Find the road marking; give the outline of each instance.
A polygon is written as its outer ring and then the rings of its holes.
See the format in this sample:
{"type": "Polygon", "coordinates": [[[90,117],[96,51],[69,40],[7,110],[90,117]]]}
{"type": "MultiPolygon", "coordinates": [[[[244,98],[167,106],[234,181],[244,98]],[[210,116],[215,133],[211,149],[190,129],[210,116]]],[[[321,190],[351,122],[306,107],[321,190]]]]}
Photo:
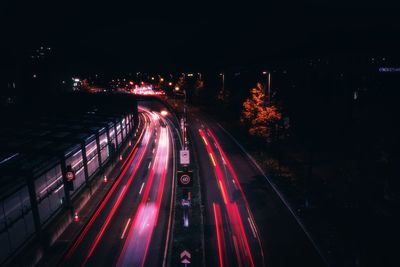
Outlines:
{"type": "Polygon", "coordinates": [[[253,225],[251,220],[249,216],[248,219],[251,229],[253,233],[254,238],[257,238],[256,233],[256,232],[253,225]]]}
{"type": "Polygon", "coordinates": [[[120,239],[124,239],[128,226],[131,220],[131,218],[128,218],[127,222],[125,226],[121,236],[120,239]]]}
{"type": "Polygon", "coordinates": [[[140,195],[142,191],[145,184],[144,182],[143,182],[140,189],[139,194],[140,195]]]}
{"type": "Polygon", "coordinates": [[[232,179],[233,184],[236,190],[238,190],[238,188],[236,184],[235,180],[232,179]]]}
{"type": "Polygon", "coordinates": [[[224,165],[227,165],[225,160],[223,156],[221,156],[221,158],[223,162],[224,165]]]}

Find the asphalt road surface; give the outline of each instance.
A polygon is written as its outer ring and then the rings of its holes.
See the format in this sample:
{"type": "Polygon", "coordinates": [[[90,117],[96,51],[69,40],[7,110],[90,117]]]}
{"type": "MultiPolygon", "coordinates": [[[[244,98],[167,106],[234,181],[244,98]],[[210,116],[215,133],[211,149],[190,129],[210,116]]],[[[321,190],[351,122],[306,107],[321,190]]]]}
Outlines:
{"type": "Polygon", "coordinates": [[[193,144],[197,154],[202,189],[204,209],[206,266],[326,266],[315,247],[290,211],[248,156],[216,122],[200,113],[191,111],[189,118],[189,129],[193,138],[193,144]]]}
{"type": "Polygon", "coordinates": [[[127,164],[120,177],[114,185],[88,223],[70,248],[63,261],[63,266],[163,266],[167,235],[170,231],[168,224],[170,213],[170,202],[173,177],[172,143],[168,124],[160,121],[164,120],[159,114],[141,107],[146,123],[146,128],[141,142],[128,160],[127,164]]]}

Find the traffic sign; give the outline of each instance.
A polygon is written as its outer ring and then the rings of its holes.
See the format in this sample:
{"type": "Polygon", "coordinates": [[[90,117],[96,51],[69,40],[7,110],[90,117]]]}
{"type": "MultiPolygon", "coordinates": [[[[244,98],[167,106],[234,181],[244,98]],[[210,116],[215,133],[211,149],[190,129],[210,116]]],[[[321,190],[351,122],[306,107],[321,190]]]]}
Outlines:
{"type": "Polygon", "coordinates": [[[191,187],[193,183],[193,173],[191,171],[187,171],[183,172],[184,171],[178,171],[178,185],[181,187],[191,187]]]}
{"type": "Polygon", "coordinates": [[[182,207],[190,207],[191,205],[191,201],[186,199],[182,199],[181,202],[182,207]]]}
{"type": "Polygon", "coordinates": [[[65,178],[66,187],[69,191],[73,191],[74,190],[74,186],[73,182],[75,179],[75,173],[70,164],[66,167],[65,178]]]}
{"type": "Polygon", "coordinates": [[[180,150],[180,164],[185,165],[191,164],[190,163],[190,159],[189,150],[180,150]]]}
{"type": "Polygon", "coordinates": [[[189,252],[186,250],[184,250],[180,255],[181,263],[187,265],[185,264],[190,264],[191,256],[190,252],[189,252]]]}
{"type": "Polygon", "coordinates": [[[66,178],[68,182],[73,181],[75,176],[73,172],[74,171],[70,171],[66,172],[66,178]]]}

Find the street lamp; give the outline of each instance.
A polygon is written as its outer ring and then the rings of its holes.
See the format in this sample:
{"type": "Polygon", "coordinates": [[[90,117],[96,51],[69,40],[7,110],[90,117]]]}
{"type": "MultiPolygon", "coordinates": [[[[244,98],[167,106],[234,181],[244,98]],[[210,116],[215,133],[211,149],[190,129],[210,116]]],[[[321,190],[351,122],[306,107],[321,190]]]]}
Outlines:
{"type": "Polygon", "coordinates": [[[268,74],[267,79],[267,95],[268,105],[272,104],[271,103],[271,98],[270,100],[271,94],[271,73],[266,71],[261,72],[263,73],[261,74],[266,75],[268,74]]]}
{"type": "Polygon", "coordinates": [[[225,84],[225,76],[223,72],[221,73],[220,74],[221,78],[222,76],[222,87],[219,93],[219,94],[218,98],[221,99],[223,99],[225,84]]]}

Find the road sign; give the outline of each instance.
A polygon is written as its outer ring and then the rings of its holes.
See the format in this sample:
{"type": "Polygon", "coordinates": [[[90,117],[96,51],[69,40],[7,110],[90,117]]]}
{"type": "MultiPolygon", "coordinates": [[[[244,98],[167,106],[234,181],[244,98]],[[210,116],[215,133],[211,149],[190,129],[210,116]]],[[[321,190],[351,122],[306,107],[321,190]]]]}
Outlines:
{"type": "Polygon", "coordinates": [[[191,201],[186,199],[182,199],[181,202],[182,207],[190,207],[191,205],[191,201]]]}
{"type": "Polygon", "coordinates": [[[181,171],[178,171],[178,185],[181,187],[191,187],[193,183],[193,173],[190,171],[185,172],[181,171]]]}
{"type": "Polygon", "coordinates": [[[73,172],[74,171],[67,171],[66,174],[66,178],[68,182],[73,181],[75,176],[73,172]]]}
{"type": "Polygon", "coordinates": [[[191,256],[190,252],[189,252],[186,250],[184,250],[180,255],[181,263],[187,265],[185,264],[190,264],[191,256]]]}
{"type": "Polygon", "coordinates": [[[75,179],[75,173],[70,164],[66,168],[65,177],[66,187],[69,191],[73,191],[74,190],[74,186],[73,182],[75,179]]]}
{"type": "Polygon", "coordinates": [[[180,150],[180,164],[185,165],[191,164],[190,163],[190,159],[189,150],[180,150]]]}

